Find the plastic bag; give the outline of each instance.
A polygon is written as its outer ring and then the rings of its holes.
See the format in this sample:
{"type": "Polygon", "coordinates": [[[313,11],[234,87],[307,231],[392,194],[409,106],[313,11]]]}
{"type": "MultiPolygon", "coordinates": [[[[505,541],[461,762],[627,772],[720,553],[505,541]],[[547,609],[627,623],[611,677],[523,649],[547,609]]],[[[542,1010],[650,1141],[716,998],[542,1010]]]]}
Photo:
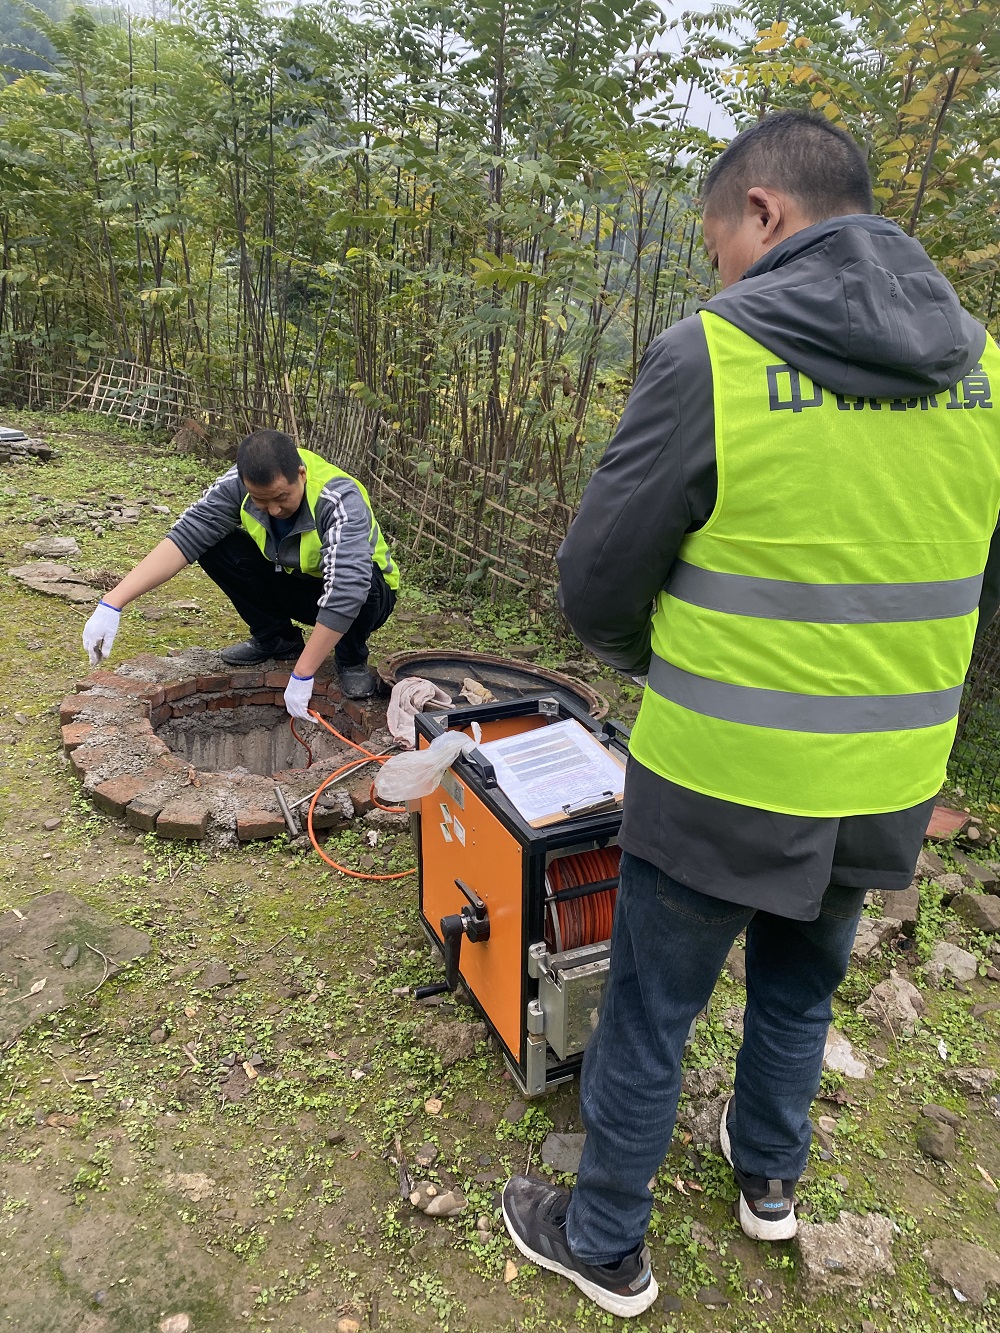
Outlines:
{"type": "Polygon", "coordinates": [[[438,787],[445,772],[461,754],[476,747],[477,740],[457,731],[447,731],[434,738],[428,747],[394,755],[383,764],[375,781],[375,792],[380,799],[393,803],[416,799],[430,794],[438,787]]]}

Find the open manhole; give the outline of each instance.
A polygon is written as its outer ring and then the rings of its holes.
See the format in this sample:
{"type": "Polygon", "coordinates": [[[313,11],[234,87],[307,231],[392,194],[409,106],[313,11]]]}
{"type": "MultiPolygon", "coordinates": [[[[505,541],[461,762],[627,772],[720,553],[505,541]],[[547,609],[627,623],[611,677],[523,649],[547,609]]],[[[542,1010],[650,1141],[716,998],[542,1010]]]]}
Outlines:
{"type": "Polygon", "coordinates": [[[305,800],[331,772],[357,760],[361,765],[326,790],[313,816],[318,830],[340,828],[352,818],[372,812],[370,788],[375,769],[349,742],[370,746],[379,754],[390,749],[383,702],[344,700],[330,669],[318,673],[312,705],[345,740],[312,723],[296,724],[309,749],[294,738],[282,697],[290,673],[273,662],[251,670],[232,670],[215,653],[194,649],[166,658],[144,655],[90,674],[60,706],[64,746],[86,792],[99,807],[136,828],[172,838],[211,839],[222,844],[276,836],[288,831],[275,784],[279,784],[285,804],[305,816],[305,800]]]}
{"type": "MultiPolygon", "coordinates": [[[[270,777],[281,772],[302,767],[307,761],[307,753],[290,730],[288,711],[275,705],[256,705],[200,712],[190,716],[171,717],[156,730],[169,747],[197,770],[208,772],[244,771],[270,777]]],[[[296,729],[308,742],[314,762],[342,756],[347,748],[323,729],[301,722],[296,729]]]]}
{"type": "MultiPolygon", "coordinates": [[[[349,764],[360,764],[337,779],[320,797],[312,820],[316,830],[334,830],[360,815],[384,828],[404,826],[407,817],[374,809],[370,791],[376,765],[358,754],[351,741],[383,756],[394,747],[385,725],[385,700],[344,700],[330,666],[318,672],[311,705],[344,739],[313,723],[296,724],[308,750],[293,737],[282,696],[290,675],[286,664],[267,663],[249,670],[234,670],[206,649],[190,649],[168,658],[142,655],[90,674],[60,706],[64,747],[85,791],[98,806],[136,829],[171,838],[210,839],[220,844],[274,837],[289,831],[281,800],[304,826],[307,800],[327,776],[349,764]]],[[[395,655],[380,668],[384,681],[418,674],[439,683],[460,705],[463,682],[470,679],[500,700],[559,691],[583,704],[594,717],[604,717],[608,704],[586,685],[554,671],[485,654],[425,652],[395,655]]]]}

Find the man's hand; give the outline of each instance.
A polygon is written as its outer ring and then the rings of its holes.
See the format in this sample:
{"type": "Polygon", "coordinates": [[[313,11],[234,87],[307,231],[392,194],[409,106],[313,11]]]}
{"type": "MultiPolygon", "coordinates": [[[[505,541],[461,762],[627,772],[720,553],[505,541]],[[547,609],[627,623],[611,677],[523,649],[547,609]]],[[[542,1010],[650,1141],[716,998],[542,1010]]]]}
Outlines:
{"type": "Polygon", "coordinates": [[[284,692],[284,700],[286,708],[291,717],[306,721],[315,722],[310,716],[308,710],[314,686],[314,676],[303,677],[293,673],[284,692]]]}
{"type": "Polygon", "coordinates": [[[120,610],[102,600],[86,623],[83,633],[83,645],[92,666],[97,666],[110,655],[120,622],[120,610]]]}

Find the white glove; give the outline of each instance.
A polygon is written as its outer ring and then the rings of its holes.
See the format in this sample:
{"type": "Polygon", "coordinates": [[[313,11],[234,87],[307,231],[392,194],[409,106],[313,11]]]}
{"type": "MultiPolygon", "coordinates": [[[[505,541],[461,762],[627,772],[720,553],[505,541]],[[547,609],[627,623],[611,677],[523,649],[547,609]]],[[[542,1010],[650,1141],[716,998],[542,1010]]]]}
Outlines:
{"type": "Polygon", "coordinates": [[[96,666],[109,657],[120,623],[120,610],[101,600],[93,613],[86,623],[82,636],[83,646],[88,655],[91,666],[96,666]]]}
{"type": "Polygon", "coordinates": [[[288,713],[294,718],[311,722],[315,722],[309,715],[308,708],[314,688],[314,677],[300,677],[293,673],[284,692],[284,702],[288,713]]]}

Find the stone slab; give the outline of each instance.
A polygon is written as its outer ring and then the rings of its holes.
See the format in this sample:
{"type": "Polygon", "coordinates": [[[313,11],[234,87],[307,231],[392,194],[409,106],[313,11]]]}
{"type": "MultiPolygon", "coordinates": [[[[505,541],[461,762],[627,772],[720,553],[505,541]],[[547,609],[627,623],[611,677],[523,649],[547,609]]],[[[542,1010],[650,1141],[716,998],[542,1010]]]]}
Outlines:
{"type": "Polygon", "coordinates": [[[963,893],[956,896],[950,904],[951,909],[971,928],[990,934],[1000,934],[1000,897],[982,894],[963,893]]]}
{"type": "Polygon", "coordinates": [[[979,884],[988,892],[996,892],[998,884],[998,874],[988,866],[978,863],[955,847],[950,854],[959,867],[959,872],[967,879],[979,884]]]}
{"type": "Polygon", "coordinates": [[[879,892],[884,914],[899,919],[903,935],[913,936],[919,917],[920,901],[918,884],[915,882],[906,889],[889,891],[885,890],[879,892]]]}
{"type": "Polygon", "coordinates": [[[111,974],[119,970],[122,964],[149,953],[149,936],[127,925],[118,924],[67,892],[58,891],[38,897],[18,909],[20,915],[11,910],[0,917],[0,1045],[11,1040],[36,1020],[78,1002],[97,987],[108,970],[99,953],[112,960],[111,974]],[[70,968],[61,967],[60,961],[75,944],[80,946],[78,961],[70,968]],[[34,994],[29,993],[41,980],[45,983],[34,994]]]}

